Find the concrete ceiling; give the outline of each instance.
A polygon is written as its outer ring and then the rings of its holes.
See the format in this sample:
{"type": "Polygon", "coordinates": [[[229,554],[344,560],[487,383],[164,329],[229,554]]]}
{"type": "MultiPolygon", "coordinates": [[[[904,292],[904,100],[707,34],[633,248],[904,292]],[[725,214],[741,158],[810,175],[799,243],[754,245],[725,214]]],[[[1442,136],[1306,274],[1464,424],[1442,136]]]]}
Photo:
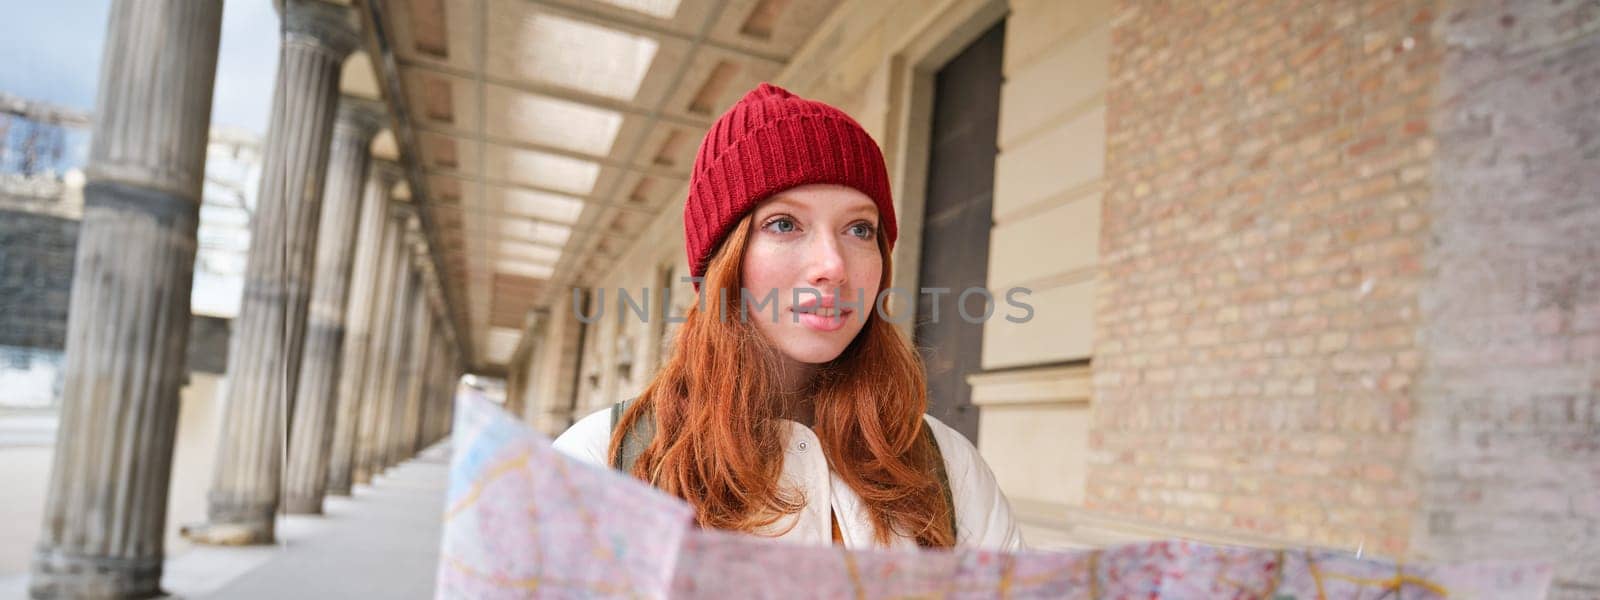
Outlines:
{"type": "Polygon", "coordinates": [[[837,0],[399,0],[383,3],[381,14],[396,72],[379,76],[397,77],[414,146],[401,150],[416,157],[426,196],[419,204],[430,214],[451,297],[463,302],[476,366],[503,366],[516,347],[527,313],[544,297],[607,271],[642,229],[664,210],[677,210],[699,142],[712,121],[745,91],[777,75],[792,55],[837,5],[837,0]]]}

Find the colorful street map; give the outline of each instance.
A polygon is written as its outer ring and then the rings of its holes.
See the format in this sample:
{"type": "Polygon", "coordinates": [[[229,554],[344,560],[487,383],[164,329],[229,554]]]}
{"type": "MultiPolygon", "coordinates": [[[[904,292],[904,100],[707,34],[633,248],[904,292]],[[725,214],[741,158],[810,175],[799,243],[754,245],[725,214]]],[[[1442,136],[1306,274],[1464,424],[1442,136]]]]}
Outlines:
{"type": "Polygon", "coordinates": [[[849,551],[838,547],[808,546],[697,528],[688,505],[624,475],[573,460],[552,449],[547,439],[480,395],[466,394],[457,400],[450,479],[438,577],[437,597],[477,599],[522,598],[1257,598],[1277,600],[1337,598],[1544,598],[1554,574],[1548,565],[1525,562],[1488,562],[1442,565],[1399,563],[1322,550],[1277,550],[1209,545],[1183,540],[1154,541],[1084,551],[849,551]]]}

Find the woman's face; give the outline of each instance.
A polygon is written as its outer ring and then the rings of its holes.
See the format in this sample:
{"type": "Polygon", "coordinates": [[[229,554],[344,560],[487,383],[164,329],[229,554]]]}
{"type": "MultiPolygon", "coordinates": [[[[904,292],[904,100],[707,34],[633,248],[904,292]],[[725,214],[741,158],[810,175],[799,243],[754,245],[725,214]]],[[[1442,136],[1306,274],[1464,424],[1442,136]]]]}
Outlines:
{"type": "Polygon", "coordinates": [[[879,218],[877,207],[869,197],[854,188],[830,184],[815,184],[792,188],[762,201],[753,212],[752,230],[742,261],[742,282],[749,295],[745,305],[750,319],[768,342],[788,358],[807,364],[822,364],[837,358],[861,330],[877,296],[883,264],[878,246],[879,218]]]}

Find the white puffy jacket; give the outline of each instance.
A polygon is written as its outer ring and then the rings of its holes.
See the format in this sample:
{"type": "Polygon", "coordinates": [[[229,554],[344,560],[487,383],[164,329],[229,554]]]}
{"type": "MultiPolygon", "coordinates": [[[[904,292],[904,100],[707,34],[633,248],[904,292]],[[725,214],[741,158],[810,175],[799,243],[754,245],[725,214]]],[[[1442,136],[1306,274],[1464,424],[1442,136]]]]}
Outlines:
{"type": "MultiPolygon", "coordinates": [[[[779,535],[767,535],[786,541],[824,545],[832,543],[831,515],[836,513],[844,544],[847,548],[871,548],[875,546],[874,528],[860,498],[829,467],[816,435],[811,429],[796,422],[786,421],[790,429],[786,459],[783,466],[782,479],[800,489],[808,502],[799,512],[770,526],[773,532],[788,531],[779,535]]],[[[971,443],[962,435],[933,417],[925,416],[925,421],[931,428],[944,460],[956,514],[957,546],[1007,550],[1021,549],[1023,542],[1008,501],[1000,490],[990,469],[971,443]]],[[[611,409],[607,408],[581,419],[555,441],[556,449],[580,460],[609,467],[607,457],[611,431],[611,409]]],[[[900,538],[894,541],[894,548],[915,548],[914,539],[900,538]]]]}

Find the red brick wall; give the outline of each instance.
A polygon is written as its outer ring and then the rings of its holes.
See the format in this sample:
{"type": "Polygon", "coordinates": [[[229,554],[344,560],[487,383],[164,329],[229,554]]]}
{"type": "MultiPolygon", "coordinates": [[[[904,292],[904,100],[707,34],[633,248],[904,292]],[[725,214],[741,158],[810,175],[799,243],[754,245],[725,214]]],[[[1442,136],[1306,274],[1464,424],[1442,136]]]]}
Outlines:
{"type": "Polygon", "coordinates": [[[1403,554],[1418,501],[1417,485],[1405,467],[1410,452],[1415,407],[1409,393],[1422,364],[1417,335],[1433,141],[1429,117],[1438,64],[1434,2],[1323,2],[1314,0],[1161,4],[1129,0],[1121,2],[1112,32],[1100,291],[1096,310],[1095,387],[1087,509],[1168,526],[1403,554]]]}

